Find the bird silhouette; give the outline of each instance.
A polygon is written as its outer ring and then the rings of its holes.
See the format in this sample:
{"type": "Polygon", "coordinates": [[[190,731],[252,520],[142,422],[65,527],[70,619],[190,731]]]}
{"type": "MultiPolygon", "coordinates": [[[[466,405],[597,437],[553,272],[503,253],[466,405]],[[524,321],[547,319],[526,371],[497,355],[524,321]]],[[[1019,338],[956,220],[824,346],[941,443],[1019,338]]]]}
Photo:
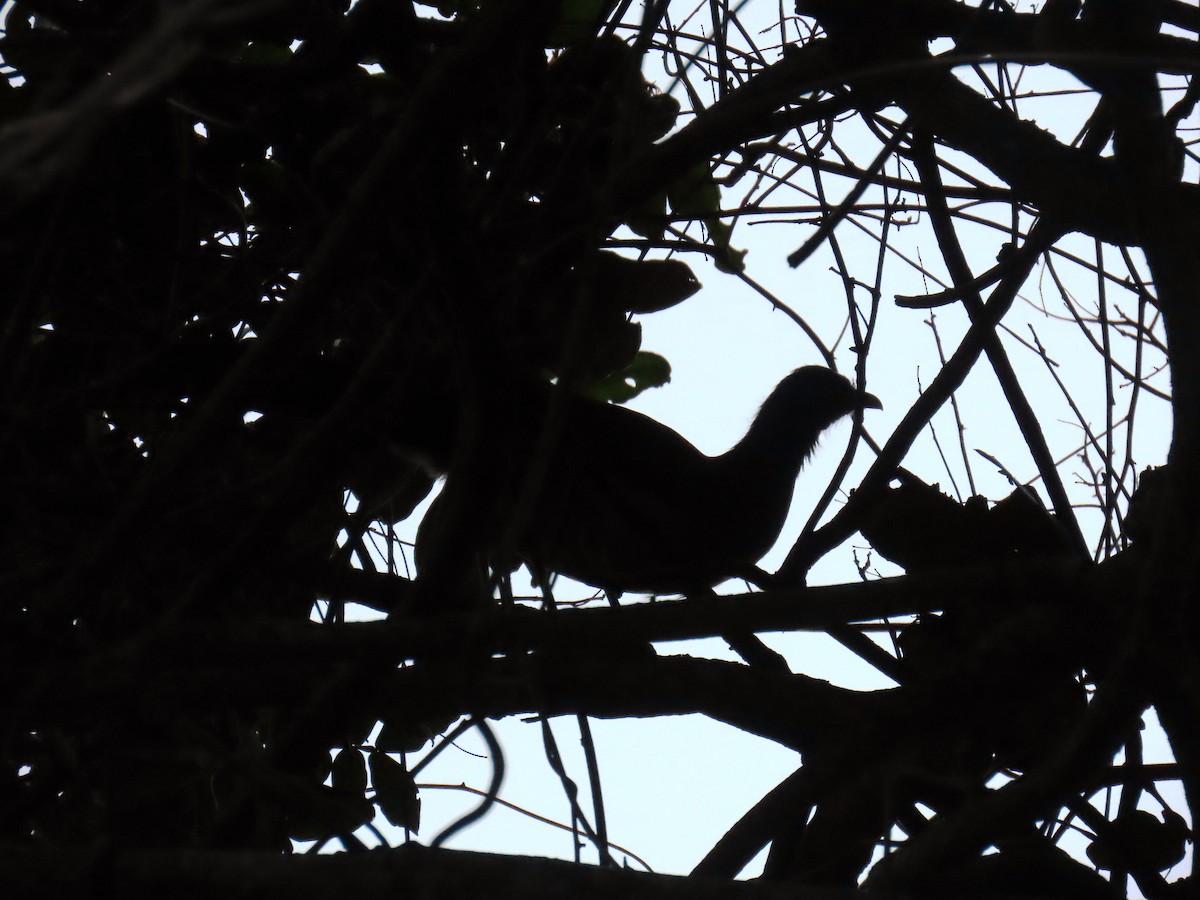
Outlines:
{"type": "MultiPolygon", "coordinates": [[[[537,573],[555,572],[613,593],[691,593],[749,573],[778,537],[789,509],[796,478],[824,430],[844,416],[865,408],[881,408],[881,402],[826,367],[808,366],[789,373],[765,400],[744,437],[722,455],[707,457],[674,430],[633,410],[549,390],[525,410],[539,426],[515,429],[498,499],[489,510],[470,510],[494,554],[492,567],[503,570],[523,560],[537,573]],[[524,511],[515,521],[505,516],[519,505],[524,511]]],[[[421,529],[430,532],[441,515],[435,503],[421,529]]],[[[421,569],[421,542],[418,538],[418,565],[421,569]]]]}

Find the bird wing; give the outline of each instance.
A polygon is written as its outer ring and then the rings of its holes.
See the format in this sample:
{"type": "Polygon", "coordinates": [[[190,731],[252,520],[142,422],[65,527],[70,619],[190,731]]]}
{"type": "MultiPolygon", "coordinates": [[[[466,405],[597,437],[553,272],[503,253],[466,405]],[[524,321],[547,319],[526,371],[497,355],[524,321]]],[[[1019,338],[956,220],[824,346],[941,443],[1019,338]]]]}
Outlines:
{"type": "Polygon", "coordinates": [[[718,580],[728,575],[728,506],[726,486],[713,477],[719,467],[678,433],[656,421],[629,409],[573,399],[561,418],[561,429],[553,438],[556,444],[543,473],[529,471],[528,488],[538,492],[537,513],[526,530],[523,551],[544,566],[590,584],[623,590],[654,592],[680,592],[718,580]]]}

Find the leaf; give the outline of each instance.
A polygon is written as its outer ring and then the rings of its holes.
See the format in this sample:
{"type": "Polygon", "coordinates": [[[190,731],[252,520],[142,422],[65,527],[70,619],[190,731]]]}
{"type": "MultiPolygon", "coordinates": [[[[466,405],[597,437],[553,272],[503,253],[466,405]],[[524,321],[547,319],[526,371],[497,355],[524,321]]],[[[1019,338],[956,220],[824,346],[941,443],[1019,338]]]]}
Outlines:
{"type": "Polygon", "coordinates": [[[614,298],[622,311],[638,314],[646,314],[667,309],[692,296],[700,289],[701,285],[690,267],[680,260],[635,260],[607,251],[597,254],[594,276],[594,285],[596,290],[614,298]]]}
{"type": "Polygon", "coordinates": [[[383,752],[375,751],[370,756],[370,767],[375,796],[374,800],[385,817],[395,826],[410,829],[413,833],[419,832],[421,804],[416,784],[406,767],[383,752]]]}
{"type": "Polygon", "coordinates": [[[672,209],[677,215],[700,219],[720,214],[720,190],[714,179],[707,163],[701,162],[693,166],[667,187],[667,198],[672,209]]]}
{"type": "Polygon", "coordinates": [[[678,100],[668,94],[652,94],[646,101],[643,116],[643,126],[646,138],[653,141],[665,135],[674,128],[680,111],[680,104],[678,100]]]}
{"type": "Polygon", "coordinates": [[[660,355],[649,351],[639,351],[631,364],[621,371],[606,377],[584,388],[581,392],[597,400],[624,403],[648,389],[662,386],[670,382],[671,370],[669,361],[660,355]]]}
{"type": "Polygon", "coordinates": [[[442,17],[450,18],[460,13],[471,13],[477,11],[481,5],[479,0],[417,0],[418,5],[435,8],[442,17]]]}
{"type": "Polygon", "coordinates": [[[377,749],[388,752],[408,753],[417,752],[436,736],[445,733],[458,718],[456,713],[433,719],[425,719],[415,722],[405,720],[399,722],[384,720],[384,724],[374,744],[377,749]]]}
{"type": "Polygon", "coordinates": [[[319,785],[297,795],[298,809],[293,812],[288,828],[289,836],[297,840],[319,840],[328,836],[352,832],[374,818],[374,804],[366,798],[367,774],[366,761],[362,752],[353,748],[341,749],[332,766],[332,786],[319,785]]]}
{"type": "Polygon", "coordinates": [[[242,165],[240,172],[240,186],[251,201],[251,214],[257,220],[278,220],[281,224],[287,215],[294,212],[296,201],[296,190],[286,170],[276,160],[262,159],[242,165]]]}
{"type": "Polygon", "coordinates": [[[736,273],[745,270],[744,258],[747,251],[734,249],[731,245],[732,226],[721,221],[720,189],[706,163],[698,163],[668,187],[667,194],[672,209],[676,214],[700,220],[708,230],[715,249],[714,263],[718,270],[727,273],[736,273]]]}
{"type": "Polygon", "coordinates": [[[562,0],[559,14],[546,38],[545,44],[546,48],[562,48],[585,41],[593,37],[615,4],[612,0],[562,0]]]}
{"type": "Polygon", "coordinates": [[[367,775],[366,760],[361,752],[352,748],[346,748],[341,750],[333,762],[332,769],[332,786],[337,791],[356,796],[365,795],[367,784],[367,775]]]}
{"type": "Polygon", "coordinates": [[[84,55],[78,42],[72,42],[66,33],[47,25],[43,19],[38,19],[36,24],[30,23],[30,13],[15,4],[8,12],[0,53],[6,66],[16,69],[16,73],[8,73],[4,76],[6,81],[14,74],[18,74],[37,83],[47,80],[79,63],[80,57],[84,55]]]}
{"type": "Polygon", "coordinates": [[[304,797],[301,808],[292,813],[287,830],[289,838],[300,841],[320,840],[332,835],[351,833],[374,818],[374,805],[364,796],[353,796],[341,793],[322,784],[304,797]]]}
{"type": "Polygon", "coordinates": [[[731,245],[732,226],[726,224],[714,217],[709,217],[704,220],[716,250],[714,257],[714,265],[719,271],[732,274],[744,271],[745,267],[744,258],[748,250],[735,250],[731,245]]]}
{"type": "Polygon", "coordinates": [[[255,41],[246,46],[237,56],[237,62],[243,65],[266,68],[276,68],[285,66],[291,62],[294,57],[293,53],[287,46],[263,41],[255,41]]]}
{"type": "Polygon", "coordinates": [[[667,219],[667,193],[662,190],[646,198],[636,210],[627,217],[625,223],[636,235],[653,240],[660,239],[664,232],[667,219]]]}
{"type": "Polygon", "coordinates": [[[1186,853],[1186,843],[1189,833],[1185,820],[1172,810],[1164,810],[1162,822],[1148,811],[1139,809],[1118,817],[1094,841],[1087,849],[1087,856],[1097,867],[1105,869],[1121,868],[1133,871],[1163,871],[1172,867],[1182,860],[1186,853]]]}

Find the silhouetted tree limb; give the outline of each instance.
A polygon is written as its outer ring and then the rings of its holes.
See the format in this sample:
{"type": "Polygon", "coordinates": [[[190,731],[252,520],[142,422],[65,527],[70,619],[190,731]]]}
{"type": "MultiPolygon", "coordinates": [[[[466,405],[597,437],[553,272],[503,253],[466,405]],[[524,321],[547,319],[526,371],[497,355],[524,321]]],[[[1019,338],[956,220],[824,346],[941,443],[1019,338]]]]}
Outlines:
{"type": "MultiPolygon", "coordinates": [[[[198,1],[181,7],[27,0],[7,8],[0,93],[0,257],[10,290],[0,318],[0,671],[9,686],[0,721],[0,862],[14,896],[92,892],[244,896],[411,893],[844,897],[908,891],[914,896],[1121,896],[1129,873],[1148,896],[1185,891],[1156,874],[1184,854],[1184,835],[1155,785],[1179,778],[1192,811],[1200,801],[1200,671],[1195,585],[1200,582],[1200,193],[1187,117],[1197,102],[1196,8],[1183,2],[1052,1],[1035,13],[942,0],[804,0],[764,31],[748,25],[741,5],[703,4],[684,29],[668,5],[601,4],[588,10],[541,2],[422,4],[198,1]],[[638,318],[687,300],[698,287],[697,253],[737,272],[746,222],[785,222],[806,254],[830,251],[849,326],[827,334],[783,288],[746,269],[758,295],[786,309],[825,361],[874,375],[885,353],[911,351],[879,329],[897,228],[918,225],[941,252],[905,257],[930,306],[959,300],[972,321],[886,439],[871,470],[827,524],[801,539],[762,593],[591,609],[532,610],[512,597],[496,547],[528,511],[514,490],[491,522],[480,514],[504,494],[494,459],[551,452],[546,416],[530,417],[516,386],[531,380],[618,401],[670,375],[643,347],[638,318]],[[377,805],[399,829],[416,829],[411,761],[439,736],[512,715],[626,717],[701,714],[800,751],[804,763],[704,856],[696,874],[730,879],[769,845],[765,874],[757,885],[649,877],[521,858],[402,848],[326,857],[291,854],[293,837],[361,848],[377,805]],[[1084,500],[1101,508],[1103,562],[1086,560],[1074,522],[1081,495],[1057,446],[1039,436],[1050,409],[1024,401],[1005,351],[1018,299],[1049,252],[1098,276],[1096,308],[1055,268],[1051,282],[1104,367],[1102,440],[1086,405],[1067,397],[1084,439],[1084,500]],[[1021,485],[1030,516],[995,524],[1008,501],[952,500],[904,472],[905,492],[887,487],[988,352],[1050,494],[1055,518],[1021,485]],[[896,687],[854,692],[800,674],[648,652],[645,643],[775,631],[829,633],[889,674],[896,687]],[[1134,416],[1139,394],[1168,365],[1174,418],[1169,463],[1127,530],[1120,521],[1135,473],[1134,416]],[[1075,142],[1030,120],[1010,73],[1045,64],[1084,84],[1091,117],[1075,142]],[[408,548],[395,534],[447,470],[448,580],[399,578],[408,548]],[[859,583],[802,589],[812,564],[857,532],[908,575],[881,579],[863,550],[859,583]],[[1144,765],[1136,730],[1152,706],[1170,739],[1175,763],[1144,765]],[[1113,884],[1058,849],[1062,830],[1079,821],[1113,884]],[[854,228],[879,250],[875,275],[857,272],[841,241],[854,228]],[[1074,232],[1119,245],[1126,272],[1097,246],[1094,266],[1060,239],[1074,232]],[[978,224],[1006,246],[984,261],[964,237],[978,224]],[[1117,785],[1123,799],[1106,817],[1092,795],[1117,785]],[[1165,806],[1162,817],[1134,819],[1146,796],[1165,806]],[[1134,827],[1161,841],[1139,858],[1134,827]],[[387,618],[347,623],[355,603],[387,618]]],[[[800,293],[820,294],[822,273],[808,267],[800,293]]],[[[1036,362],[1061,364],[1035,335],[1036,362]]]]}

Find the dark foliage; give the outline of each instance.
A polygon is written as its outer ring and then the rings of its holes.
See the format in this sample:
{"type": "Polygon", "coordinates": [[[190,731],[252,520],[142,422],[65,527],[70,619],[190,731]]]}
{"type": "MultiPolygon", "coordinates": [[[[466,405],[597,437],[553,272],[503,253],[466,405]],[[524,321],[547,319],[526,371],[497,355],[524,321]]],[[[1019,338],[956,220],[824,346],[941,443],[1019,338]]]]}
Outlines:
{"type": "MultiPolygon", "coordinates": [[[[1164,802],[1161,817],[1135,808],[1164,779],[1181,781],[1191,810],[1200,796],[1200,665],[1195,585],[1200,582],[1200,192],[1180,177],[1191,149],[1175,133],[1197,102],[1194,79],[1165,111],[1151,69],[1195,79],[1196,7],[1176,2],[1050,2],[1037,14],[940,0],[797,2],[813,34],[766,59],[731,64],[717,41],[715,101],[687,111],[642,76],[649,47],[679,49],[671,25],[619,2],[453,2],[441,10],[389,0],[172,3],[30,0],[8,7],[0,88],[0,665],[6,685],[0,739],[0,863],[26,895],[53,884],[133,891],[140,885],[240,883],[231,850],[289,853],[292,839],[364,845],[353,833],[376,815],[417,832],[421,806],[414,776],[393,754],[418,750],[431,736],[523,712],[621,717],[700,712],[802,751],[805,765],[746,813],[695,872],[727,881],[770,844],[765,880],[859,891],[859,884],[929,896],[1113,896],[1130,873],[1149,897],[1184,891],[1158,874],[1181,858],[1188,824],[1164,802]],[[858,489],[824,527],[804,534],[763,595],[544,616],[492,594],[509,531],[531,514],[496,460],[537,457],[563,426],[545,388],[618,403],[670,377],[631,319],[685,302],[700,286],[683,253],[704,254],[723,272],[741,271],[714,169],[766,178],[790,129],[834,124],[861,115],[905,164],[943,248],[952,289],[904,305],[963,305],[972,330],[890,437],[858,489]],[[1006,362],[995,328],[1038,258],[1070,231],[1144,252],[1165,331],[1175,422],[1170,464],[1155,472],[1102,553],[1089,554],[1063,482],[1006,362]],[[1053,513],[1027,488],[996,504],[954,501],[899,467],[917,434],[984,356],[996,372],[1042,476],[1053,513]],[[858,694],[766,665],[622,653],[634,642],[790,629],[826,631],[897,681],[893,690],[858,694]],[[1083,139],[1072,147],[962,85],[928,47],[944,38],[961,58],[1055,59],[1100,98],[1083,139]],[[997,268],[976,276],[959,250],[937,156],[946,147],[975,158],[1005,185],[971,189],[1040,220],[1018,229],[997,268]],[[448,469],[433,563],[413,582],[371,550],[372,535],[408,517],[448,469]],[[833,588],[803,588],[810,565],[857,530],[908,575],[833,588]],[[1159,769],[1140,760],[1140,715],[1154,706],[1177,761],[1159,769]],[[1110,882],[1054,845],[1071,821],[1082,822],[1110,882]],[[1087,800],[1111,785],[1124,789],[1108,818],[1087,800]],[[346,625],[348,602],[378,610],[379,622],[346,625]],[[908,838],[873,868],[875,850],[897,826],[908,838]],[[859,627],[883,622],[895,633],[890,653],[859,627]],[[684,223],[704,225],[704,241],[684,236],[684,223]]],[[[452,892],[454,858],[410,856],[391,873],[360,869],[364,894],[412,884],[452,892]]],[[[824,161],[817,150],[806,163],[884,185],[883,167],[824,161]]],[[[851,326],[861,359],[869,352],[875,314],[851,326]]],[[[848,214],[822,203],[821,240],[848,214]]],[[[870,403],[838,403],[820,423],[870,403]]]]}

